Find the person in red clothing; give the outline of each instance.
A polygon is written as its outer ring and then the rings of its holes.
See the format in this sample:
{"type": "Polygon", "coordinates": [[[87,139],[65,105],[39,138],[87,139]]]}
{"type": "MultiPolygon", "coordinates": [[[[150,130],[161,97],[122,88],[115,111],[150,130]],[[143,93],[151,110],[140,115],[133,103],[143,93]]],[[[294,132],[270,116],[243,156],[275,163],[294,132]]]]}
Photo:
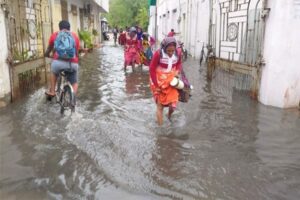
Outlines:
{"type": "Polygon", "coordinates": [[[60,71],[67,69],[72,69],[72,73],[68,73],[68,77],[67,78],[70,82],[72,85],[75,94],[77,93],[78,85],[77,81],[78,77],[78,70],[79,66],[78,63],[79,59],[78,56],[79,44],[80,44],[78,36],[75,33],[71,32],[72,35],[75,42],[75,54],[73,58],[67,60],[63,59],[60,59],[57,52],[55,51],[54,47],[54,43],[57,37],[59,32],[62,31],[70,31],[70,24],[68,21],[62,20],[59,24],[59,29],[60,31],[56,32],[51,35],[48,43],[48,47],[45,53],[45,57],[50,57],[50,53],[52,52],[53,54],[53,59],[51,65],[50,86],[50,87],[49,91],[45,92],[46,95],[50,97],[54,97],[55,95],[55,89],[57,78],[58,74],[59,76],[60,71]]]}
{"type": "Polygon", "coordinates": [[[123,45],[121,46],[125,45],[126,37],[126,33],[127,32],[123,31],[123,29],[120,29],[118,40],[119,45],[123,45]]]}
{"type": "Polygon", "coordinates": [[[170,119],[173,112],[176,107],[178,100],[178,90],[170,85],[170,83],[174,77],[178,75],[182,67],[181,58],[177,52],[176,45],[176,41],[174,37],[166,37],[162,43],[161,49],[157,50],[154,54],[151,61],[150,66],[150,86],[157,106],[157,110],[156,115],[158,124],[162,126],[163,120],[163,107],[169,107],[168,118],[170,119]]]}
{"type": "Polygon", "coordinates": [[[137,35],[137,31],[135,27],[131,27],[129,31],[129,32],[126,33],[126,38],[124,52],[124,71],[126,71],[127,66],[130,65],[132,66],[132,70],[134,71],[135,64],[140,64],[139,50],[138,45],[137,35]]]}
{"type": "Polygon", "coordinates": [[[175,33],[174,29],[170,29],[172,30],[167,34],[167,37],[174,37],[176,35],[174,34],[178,34],[176,33],[175,33]]]}

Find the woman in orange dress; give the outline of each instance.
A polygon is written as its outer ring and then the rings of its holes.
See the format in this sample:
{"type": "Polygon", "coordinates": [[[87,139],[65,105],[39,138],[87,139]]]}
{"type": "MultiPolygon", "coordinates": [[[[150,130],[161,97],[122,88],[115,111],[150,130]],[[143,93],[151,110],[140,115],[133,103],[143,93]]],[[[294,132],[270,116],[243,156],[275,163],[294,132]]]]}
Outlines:
{"type": "Polygon", "coordinates": [[[168,115],[169,120],[178,102],[178,90],[170,85],[170,83],[174,77],[178,75],[182,67],[181,58],[177,51],[176,46],[176,41],[174,37],[166,37],[162,43],[161,49],[157,50],[154,54],[150,64],[150,85],[157,107],[156,115],[157,117],[157,123],[162,126],[163,122],[163,107],[169,107],[168,115]]]}

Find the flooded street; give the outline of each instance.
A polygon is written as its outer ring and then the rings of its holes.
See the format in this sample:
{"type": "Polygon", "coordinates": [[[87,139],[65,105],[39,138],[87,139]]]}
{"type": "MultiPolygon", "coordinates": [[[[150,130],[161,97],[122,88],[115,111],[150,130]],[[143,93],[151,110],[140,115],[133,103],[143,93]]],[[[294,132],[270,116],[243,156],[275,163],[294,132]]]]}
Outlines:
{"type": "Polygon", "coordinates": [[[194,87],[193,96],[188,104],[179,104],[171,122],[165,119],[162,127],[156,126],[155,107],[149,87],[148,67],[137,67],[134,73],[129,66],[125,74],[123,67],[123,52],[121,47],[116,47],[107,42],[104,46],[81,59],[77,110],[75,114],[62,117],[59,112],[59,105],[46,103],[44,95],[45,88],[38,90],[29,97],[0,110],[0,199],[105,199],[110,200],[114,199],[143,200],[161,199],[240,200],[300,200],[300,113],[297,109],[283,110],[264,106],[250,99],[248,94],[229,87],[230,81],[221,76],[210,83],[206,81],[206,70],[199,67],[198,62],[191,59],[184,63],[186,73],[194,87]]]}

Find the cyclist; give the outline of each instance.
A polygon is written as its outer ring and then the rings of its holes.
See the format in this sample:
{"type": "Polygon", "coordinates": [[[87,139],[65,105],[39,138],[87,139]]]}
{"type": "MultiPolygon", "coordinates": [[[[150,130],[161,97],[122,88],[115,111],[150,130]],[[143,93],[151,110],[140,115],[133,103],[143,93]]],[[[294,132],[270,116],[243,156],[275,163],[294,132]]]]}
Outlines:
{"type": "Polygon", "coordinates": [[[74,93],[75,94],[77,93],[78,85],[77,81],[78,77],[78,71],[79,67],[78,63],[79,59],[78,56],[79,44],[80,44],[78,36],[73,32],[70,32],[70,23],[67,21],[63,20],[59,22],[59,31],[56,32],[51,35],[49,40],[48,47],[45,53],[45,57],[50,57],[50,54],[52,51],[53,55],[53,60],[51,64],[50,87],[49,91],[46,91],[45,94],[49,97],[54,97],[55,95],[55,88],[57,80],[57,78],[60,72],[64,70],[68,70],[71,72],[67,74],[67,79],[69,80],[72,85],[74,93]],[[71,38],[68,38],[71,44],[73,43],[74,52],[75,52],[72,58],[62,58],[58,52],[58,49],[55,49],[55,43],[58,40],[60,32],[65,32],[70,35],[71,38]],[[72,40],[73,37],[73,42],[72,40]]]}

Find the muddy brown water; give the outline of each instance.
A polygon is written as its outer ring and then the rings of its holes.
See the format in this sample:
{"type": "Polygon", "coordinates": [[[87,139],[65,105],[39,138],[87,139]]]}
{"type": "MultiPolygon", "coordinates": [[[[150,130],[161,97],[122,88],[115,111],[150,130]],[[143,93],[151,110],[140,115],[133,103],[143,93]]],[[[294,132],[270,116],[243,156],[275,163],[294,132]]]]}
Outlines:
{"type": "Polygon", "coordinates": [[[257,200],[296,200],[300,199],[300,115],[298,109],[284,110],[264,106],[250,99],[247,93],[233,88],[221,78],[217,78],[211,83],[206,81],[205,69],[199,67],[196,61],[190,60],[185,63],[186,73],[194,87],[192,99],[188,104],[179,104],[171,122],[165,120],[163,127],[158,127],[155,122],[155,106],[149,89],[148,67],[138,68],[132,73],[130,67],[124,74],[122,49],[107,43],[103,47],[84,57],[81,62],[77,112],[71,115],[60,116],[58,105],[44,102],[44,88],[36,91],[28,97],[0,110],[0,199],[136,199],[164,199],[257,200]]]}

